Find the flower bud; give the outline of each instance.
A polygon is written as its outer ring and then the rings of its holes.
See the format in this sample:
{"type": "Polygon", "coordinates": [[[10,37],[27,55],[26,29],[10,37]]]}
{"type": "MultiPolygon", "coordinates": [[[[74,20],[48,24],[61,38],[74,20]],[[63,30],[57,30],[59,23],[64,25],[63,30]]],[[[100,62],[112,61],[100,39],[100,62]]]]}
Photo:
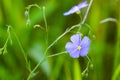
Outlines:
{"type": "Polygon", "coordinates": [[[90,69],[93,69],[93,64],[90,64],[90,69]]]}
{"type": "Polygon", "coordinates": [[[26,18],[28,18],[29,14],[27,10],[26,9],[25,14],[26,18]]]}

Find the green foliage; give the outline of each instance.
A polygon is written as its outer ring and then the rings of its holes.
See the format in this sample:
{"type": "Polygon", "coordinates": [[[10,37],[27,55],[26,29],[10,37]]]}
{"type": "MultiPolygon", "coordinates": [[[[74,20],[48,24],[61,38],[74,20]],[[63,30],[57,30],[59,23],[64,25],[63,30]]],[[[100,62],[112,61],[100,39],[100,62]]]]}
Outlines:
{"type": "MultiPolygon", "coordinates": [[[[78,1],[72,0],[31,0],[32,1],[24,0],[1,0],[0,3],[0,80],[25,80],[29,79],[42,80],[112,80],[119,80],[120,70],[120,11],[119,0],[114,0],[116,1],[110,0],[108,4],[108,0],[94,0],[87,15],[85,20],[80,23],[80,17],[76,14],[71,15],[67,16],[63,16],[63,13],[69,9],[74,5],[78,4],[82,0],[78,1]],[[90,56],[91,61],[87,60],[81,57],[77,59],[73,59],[69,56],[65,50],[65,45],[69,40],[70,36],[76,33],[82,33],[84,37],[86,35],[90,37],[91,41],[91,45],[90,50],[88,56],[90,56]]],[[[81,11],[81,19],[83,19],[88,8],[81,11]]]]}

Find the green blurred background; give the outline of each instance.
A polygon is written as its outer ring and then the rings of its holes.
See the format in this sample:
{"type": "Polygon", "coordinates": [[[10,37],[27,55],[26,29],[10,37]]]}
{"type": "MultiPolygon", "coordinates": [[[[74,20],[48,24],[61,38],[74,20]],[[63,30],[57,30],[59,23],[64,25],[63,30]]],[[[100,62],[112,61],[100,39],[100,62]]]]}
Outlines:
{"type": "MultiPolygon", "coordinates": [[[[44,24],[43,14],[42,10],[39,9],[33,6],[30,10],[30,18],[31,22],[30,26],[26,26],[25,8],[29,5],[33,4],[37,4],[42,7],[45,6],[46,16],[48,27],[48,44],[50,44],[67,29],[67,28],[79,23],[80,19],[78,15],[76,14],[71,15],[67,16],[63,16],[63,13],[69,10],[72,6],[77,4],[83,0],[0,0],[0,47],[1,49],[4,45],[6,41],[8,36],[7,31],[7,26],[5,25],[11,25],[14,29],[14,30],[22,45],[22,47],[27,55],[29,60],[31,64],[31,69],[33,69],[43,56],[44,52],[46,48],[46,36],[45,38],[46,33],[45,31],[39,28],[33,28],[34,25],[38,24],[45,28],[45,22],[44,24]]],[[[88,76],[87,77],[83,77],[82,80],[120,80],[120,1],[118,0],[93,0],[93,3],[87,18],[86,23],[90,25],[94,32],[95,37],[94,40],[91,36],[91,43],[90,50],[88,55],[92,61],[94,66],[92,70],[89,70],[88,76]],[[101,19],[102,20],[106,18],[113,18],[117,20],[116,22],[109,21],[105,23],[101,24],[100,23],[101,19]]],[[[81,80],[81,72],[85,69],[87,65],[87,61],[86,58],[81,57],[77,59],[74,59],[69,56],[69,54],[63,54],[58,56],[57,56],[50,58],[49,58],[43,62],[35,72],[37,73],[35,77],[34,76],[32,80],[81,80]]],[[[0,55],[0,80],[26,80],[29,74],[29,72],[27,68],[26,67],[26,63],[24,58],[23,53],[15,36],[13,31],[11,31],[12,46],[9,39],[7,46],[7,53],[3,54],[0,55]]],[[[65,43],[71,40],[69,39],[71,35],[75,34],[74,30],[73,30],[70,32],[62,38],[52,47],[50,49],[47,54],[48,55],[54,54],[60,52],[65,51],[65,43]]],[[[84,13],[85,9],[81,14],[82,17],[84,17],[84,13]]],[[[83,29],[83,34],[85,31],[83,27],[83,29]]]]}

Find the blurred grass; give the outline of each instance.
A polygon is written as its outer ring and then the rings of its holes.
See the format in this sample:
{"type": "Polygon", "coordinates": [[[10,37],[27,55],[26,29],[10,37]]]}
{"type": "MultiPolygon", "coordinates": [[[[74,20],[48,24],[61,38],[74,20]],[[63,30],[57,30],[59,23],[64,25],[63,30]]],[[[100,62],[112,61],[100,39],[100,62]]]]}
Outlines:
{"type": "MultiPolygon", "coordinates": [[[[37,4],[41,6],[45,6],[46,8],[46,20],[47,18],[49,32],[48,33],[49,37],[48,38],[49,41],[48,44],[52,43],[56,38],[60,35],[69,27],[78,23],[79,23],[79,18],[80,17],[75,14],[68,16],[63,16],[64,12],[69,10],[72,6],[77,4],[81,1],[79,0],[64,0],[59,1],[57,0],[37,0],[33,1],[27,0],[0,0],[0,48],[2,48],[6,40],[8,35],[7,32],[7,26],[5,25],[12,25],[17,35],[18,36],[23,48],[28,56],[28,58],[31,63],[32,70],[42,57],[45,50],[45,38],[46,32],[38,28],[33,29],[35,28],[32,27],[36,24],[40,24],[44,29],[45,27],[42,11],[35,7],[32,7],[30,11],[30,15],[31,25],[26,27],[25,8],[26,7],[31,4],[37,4]]],[[[94,66],[93,70],[90,70],[87,78],[82,78],[84,80],[115,80],[119,80],[120,70],[119,71],[120,57],[120,5],[120,1],[118,0],[94,0],[87,19],[86,23],[90,25],[93,29],[95,34],[96,39],[91,38],[91,46],[89,54],[88,54],[92,60],[94,66]],[[101,24],[100,25],[100,21],[109,17],[117,19],[117,23],[113,22],[109,22],[101,24]],[[113,75],[118,75],[116,76],[113,75]]],[[[37,73],[33,80],[66,80],[81,80],[81,74],[80,73],[84,70],[86,62],[85,62],[84,58],[75,59],[71,59],[71,58],[68,54],[64,54],[56,57],[50,58],[40,65],[39,69],[37,69],[36,73],[37,73]]],[[[5,55],[0,55],[0,80],[26,80],[27,76],[28,76],[29,72],[26,68],[26,65],[24,57],[17,41],[12,31],[11,32],[13,43],[14,44],[10,45],[10,40],[7,47],[8,53],[4,54],[5,55]]],[[[59,40],[57,44],[50,49],[47,54],[48,55],[57,53],[65,50],[64,46],[65,46],[66,42],[69,41],[70,36],[74,34],[74,31],[69,32],[66,36],[59,40]]],[[[82,32],[85,33],[84,29],[82,32]]],[[[84,15],[83,13],[82,16],[84,15]]]]}

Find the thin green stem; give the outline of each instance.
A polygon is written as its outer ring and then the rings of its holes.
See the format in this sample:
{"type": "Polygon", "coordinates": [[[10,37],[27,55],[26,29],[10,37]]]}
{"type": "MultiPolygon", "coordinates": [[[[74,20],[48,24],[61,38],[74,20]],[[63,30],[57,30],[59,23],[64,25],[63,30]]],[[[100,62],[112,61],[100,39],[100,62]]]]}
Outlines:
{"type": "Polygon", "coordinates": [[[47,20],[46,21],[45,11],[45,7],[43,7],[43,16],[45,24],[46,30],[47,33],[48,31],[47,20]]]}
{"type": "Polygon", "coordinates": [[[27,80],[31,80],[30,79],[32,75],[36,70],[39,66],[44,60],[46,58],[42,58],[40,61],[30,73],[27,79],[27,80]]]}
{"type": "Polygon", "coordinates": [[[8,35],[8,37],[3,47],[4,49],[6,47],[10,37],[8,35]]]}
{"type": "Polygon", "coordinates": [[[0,54],[3,54],[1,53],[5,54],[7,50],[6,51],[8,41],[10,40],[11,45],[12,43],[10,32],[10,27],[11,26],[7,25],[8,28],[7,29],[8,36],[6,41],[3,47],[1,48],[0,49],[0,54]]]}
{"type": "Polygon", "coordinates": [[[9,35],[3,47],[1,49],[0,47],[0,51],[4,51],[0,53],[1,55],[3,53],[4,55],[7,51],[6,47],[7,49],[7,44],[9,40],[10,36],[9,38],[9,35]]]}
{"type": "Polygon", "coordinates": [[[112,22],[116,22],[118,21],[114,18],[107,18],[102,20],[101,19],[100,24],[101,24],[111,21],[112,22]]]}
{"type": "Polygon", "coordinates": [[[33,70],[31,71],[27,79],[27,80],[31,80],[30,79],[32,75],[39,66],[45,59],[49,58],[60,55],[66,53],[67,53],[67,51],[63,51],[63,52],[58,53],[51,55],[50,55],[45,58],[43,57],[33,70]]]}
{"type": "Polygon", "coordinates": [[[54,41],[52,41],[54,42],[50,44],[46,50],[44,54],[44,56],[40,61],[31,72],[28,77],[27,80],[30,80],[31,76],[36,70],[38,68],[42,61],[44,61],[46,55],[48,50],[59,40],[66,34],[72,30],[73,29],[80,26],[82,24],[78,24],[73,26],[69,29],[68,29],[61,35],[54,41]]]}
{"type": "Polygon", "coordinates": [[[33,5],[30,5],[27,7],[26,8],[28,12],[28,17],[27,21],[29,25],[30,19],[29,14],[30,10],[32,7],[36,7],[42,10],[43,12],[43,18],[45,23],[46,31],[46,47],[48,44],[48,29],[47,22],[45,14],[45,7],[41,8],[40,6],[36,4],[31,4],[33,5]]]}
{"type": "Polygon", "coordinates": [[[94,33],[95,33],[93,29],[94,28],[90,28],[92,27],[86,23],[85,24],[90,30],[91,31],[94,33]]]}
{"type": "Polygon", "coordinates": [[[87,10],[83,19],[81,23],[81,24],[85,24],[83,23],[85,22],[87,17],[92,4],[93,0],[90,0],[90,2],[88,6],[87,10]]]}
{"type": "MultiPolygon", "coordinates": [[[[76,27],[80,27],[81,24],[78,24],[73,26],[69,29],[68,29],[61,35],[52,43],[49,45],[44,54],[44,56],[46,56],[47,51],[59,40],[66,34],[76,27]]],[[[34,73],[34,71],[38,68],[41,63],[45,58],[45,57],[43,57],[33,70],[32,70],[27,79],[28,80],[31,78],[32,73],[34,73]]],[[[92,3],[93,0],[91,0],[85,15],[82,22],[83,25],[87,17],[90,7],[91,7],[92,3]]]]}
{"type": "Polygon", "coordinates": [[[8,25],[8,27],[7,31],[10,42],[12,44],[11,34],[10,33],[10,27],[12,26],[8,25]]]}
{"type": "MultiPolygon", "coordinates": [[[[81,23],[82,24],[84,24],[88,15],[90,9],[92,4],[93,0],[90,0],[90,2],[88,6],[87,10],[83,19],[81,23]]],[[[88,63],[86,68],[82,73],[82,75],[84,75],[88,69],[90,64],[91,63],[92,63],[89,57],[87,55],[88,63]]]]}
{"type": "Polygon", "coordinates": [[[89,56],[86,56],[89,62],[92,63],[91,58],[90,60],[89,56]]]}
{"type": "Polygon", "coordinates": [[[88,60],[87,66],[83,72],[82,71],[82,76],[84,76],[86,72],[87,72],[90,65],[91,63],[92,65],[92,62],[88,56],[86,56],[88,60]]]}
{"type": "Polygon", "coordinates": [[[27,55],[24,50],[20,41],[13,28],[11,27],[12,28],[14,32],[13,32],[18,43],[22,52],[26,62],[27,66],[29,65],[29,71],[31,71],[30,64],[28,61],[27,55]]]}
{"type": "Polygon", "coordinates": [[[68,29],[62,34],[53,42],[49,45],[45,52],[46,53],[53,45],[65,35],[73,29],[77,27],[81,26],[81,24],[78,24],[73,26],[69,29],[68,29]]]}
{"type": "Polygon", "coordinates": [[[90,61],[88,61],[87,66],[83,72],[82,71],[82,76],[84,76],[86,72],[87,72],[89,67],[90,61]]]}
{"type": "Polygon", "coordinates": [[[40,9],[42,9],[39,5],[35,4],[30,4],[32,5],[27,5],[29,6],[25,8],[28,9],[28,10],[32,8],[30,7],[36,7],[40,9]]]}
{"type": "Polygon", "coordinates": [[[40,9],[42,9],[39,5],[35,4],[31,4],[33,5],[28,5],[28,7],[26,7],[27,19],[26,25],[29,26],[30,26],[30,17],[29,16],[30,10],[32,7],[36,7],[40,9]]]}
{"type": "Polygon", "coordinates": [[[78,29],[77,33],[80,33],[80,30],[82,26],[80,25],[78,29]]]}
{"type": "Polygon", "coordinates": [[[43,18],[45,23],[46,31],[46,47],[48,44],[48,29],[47,22],[45,14],[45,7],[43,7],[43,18]]]}
{"type": "Polygon", "coordinates": [[[24,56],[26,62],[28,62],[26,53],[25,52],[22,46],[20,41],[15,32],[14,33],[14,34],[16,38],[21,50],[24,56]]]}
{"type": "MultiPolygon", "coordinates": [[[[81,25],[85,23],[87,17],[91,6],[93,1],[94,0],[90,0],[90,2],[88,6],[87,10],[81,23],[81,25]]],[[[79,32],[81,28],[81,26],[79,27],[77,32],[79,32]]],[[[78,15],[80,16],[80,20],[81,18],[82,20],[81,15],[78,15]]]]}
{"type": "Polygon", "coordinates": [[[66,51],[58,53],[51,55],[47,56],[47,58],[48,58],[60,55],[68,52],[66,51]]]}

